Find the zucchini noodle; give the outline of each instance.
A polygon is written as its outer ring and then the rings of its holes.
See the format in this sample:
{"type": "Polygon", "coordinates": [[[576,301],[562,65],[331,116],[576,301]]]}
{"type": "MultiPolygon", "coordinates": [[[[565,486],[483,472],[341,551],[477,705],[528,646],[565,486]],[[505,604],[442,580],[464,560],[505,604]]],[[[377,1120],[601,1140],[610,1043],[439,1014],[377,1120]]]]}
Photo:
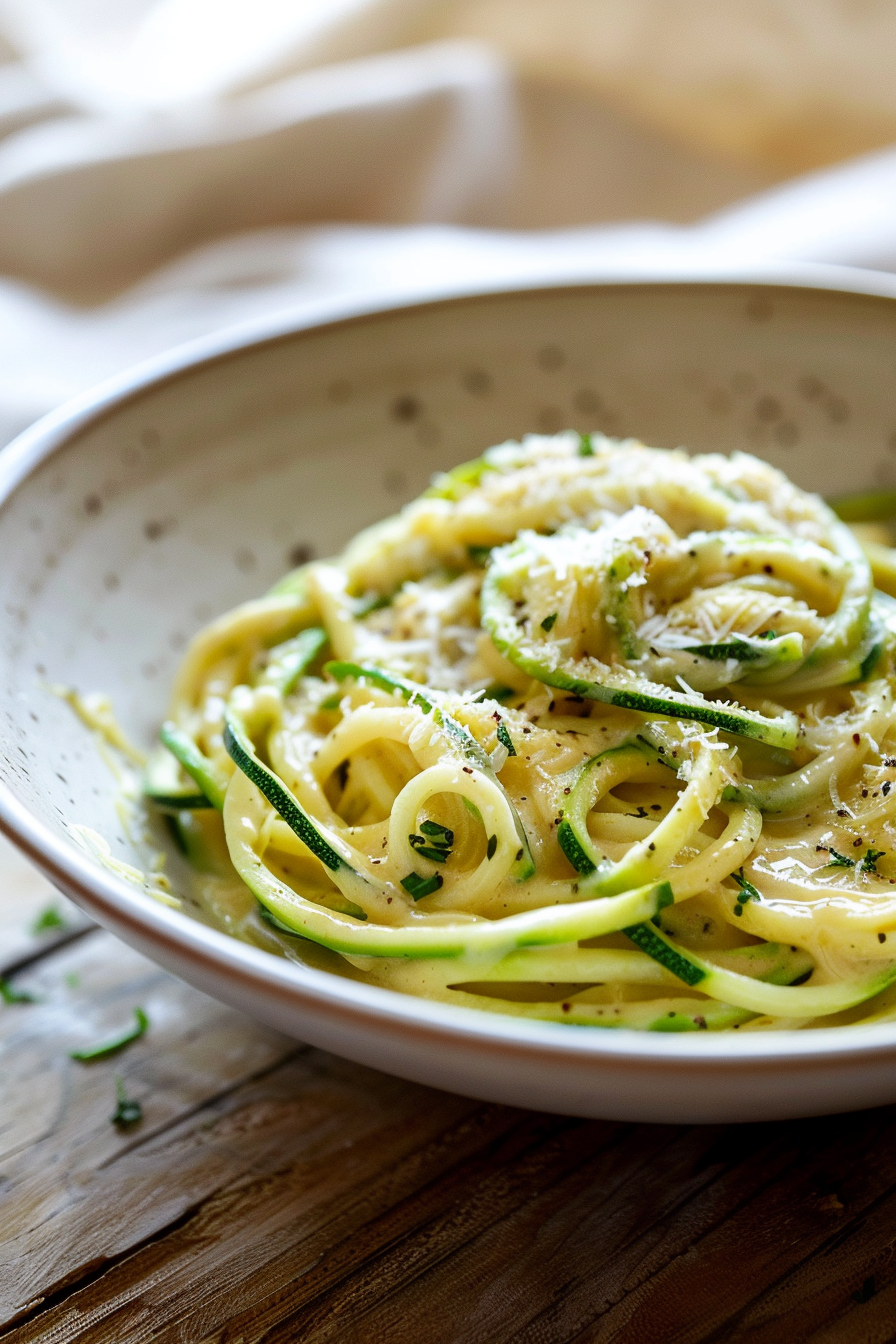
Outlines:
{"type": "Polygon", "coordinates": [[[445,474],[397,516],[361,533],[339,557],[291,572],[268,594],[217,619],[194,639],[175,682],[169,718],[145,770],[144,794],[169,821],[196,871],[198,898],[211,919],[272,951],[408,994],[551,1023],[673,1031],[818,1027],[896,1016],[896,603],[886,590],[896,559],[880,532],[880,497],[834,509],[746,453],[695,455],[568,433],[504,444],[445,474]],[[875,525],[873,537],[848,523],[875,525]]]}

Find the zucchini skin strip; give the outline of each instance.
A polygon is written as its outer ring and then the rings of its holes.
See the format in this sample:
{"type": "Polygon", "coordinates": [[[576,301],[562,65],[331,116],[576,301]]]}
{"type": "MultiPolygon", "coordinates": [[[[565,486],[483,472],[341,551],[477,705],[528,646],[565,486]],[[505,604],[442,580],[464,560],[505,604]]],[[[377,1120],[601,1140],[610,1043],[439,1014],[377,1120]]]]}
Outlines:
{"type": "Polygon", "coordinates": [[[197,695],[210,669],[218,659],[239,650],[266,647],[280,642],[314,622],[314,610],[302,594],[283,592],[249,601],[218,618],[202,629],[190,643],[172,688],[171,711],[173,719],[181,721],[195,708],[197,695]]]}
{"type": "Polygon", "coordinates": [[[182,762],[168,748],[160,744],[150,753],[141,781],[142,795],[163,811],[211,809],[213,805],[203,790],[194,788],[195,779],[188,785],[178,780],[178,767],[182,762]]]}
{"type": "MultiPolygon", "coordinates": [[[[182,788],[166,788],[157,778],[164,768],[165,753],[160,752],[157,761],[151,758],[144,773],[143,792],[157,807],[167,810],[214,808],[222,811],[228,780],[220,770],[198,747],[192,737],[171,720],[163,724],[160,734],[162,744],[199,787],[199,791],[182,788]]],[[[272,656],[260,679],[262,684],[272,686],[283,696],[289,694],[298,679],[322,651],[327,642],[326,632],[318,627],[311,627],[272,650],[272,656]]]]}
{"type": "MultiPolygon", "coordinates": [[[[453,974],[469,972],[469,979],[486,983],[599,983],[616,982],[652,985],[675,985],[682,977],[675,974],[665,964],[641,950],[577,947],[531,948],[510,953],[486,971],[474,964],[449,968],[453,974]]],[[[744,965],[744,974],[755,980],[776,984],[789,984],[811,972],[815,965],[806,953],[792,951],[791,945],[766,943],[730,950],[725,956],[744,965]]]]}
{"type": "Polygon", "coordinates": [[[237,767],[259,790],[291,829],[322,864],[334,874],[346,870],[356,877],[362,877],[328,840],[326,829],[314,823],[308,814],[274,772],[260,761],[249,736],[236,716],[229,708],[225,713],[224,745],[237,767]]]}
{"type": "Polygon", "coordinates": [[[829,501],[829,506],[838,518],[845,523],[888,521],[896,516],[896,490],[882,489],[841,496],[829,501]]]}
{"type": "Polygon", "coordinates": [[[687,985],[719,1000],[759,1014],[792,1018],[812,1018],[834,1014],[855,1006],[878,994],[896,980],[896,961],[864,980],[814,986],[810,984],[801,986],[773,985],[721,968],[674,943],[655,926],[645,923],[622,930],[637,947],[658,961],[687,985]]]}
{"type": "Polygon", "coordinates": [[[298,680],[321,653],[328,642],[327,632],[322,627],[309,627],[285,643],[272,649],[268,664],[260,678],[260,684],[272,686],[284,698],[293,691],[298,680]]]}
{"type": "Polygon", "coordinates": [[[434,722],[442,728],[455,748],[465,760],[481,772],[501,791],[509,805],[520,844],[520,851],[510,869],[517,881],[525,881],[536,873],[528,838],[517,810],[497,776],[488,755],[468,730],[459,723],[436,703],[434,696],[426,688],[377,667],[342,661],[326,663],[324,671],[340,682],[349,678],[364,679],[384,690],[401,695],[410,705],[418,707],[426,714],[432,713],[434,722]]]}
{"type": "MultiPolygon", "coordinates": [[[[723,800],[747,803],[759,809],[762,813],[786,815],[806,808],[823,792],[827,790],[830,776],[851,759],[857,759],[857,748],[853,743],[853,733],[848,731],[839,743],[825,750],[800,769],[764,780],[745,780],[725,788],[722,795],[723,800]]],[[[859,731],[862,754],[867,750],[867,737],[881,732],[880,721],[884,720],[893,694],[885,680],[874,683],[876,700],[863,721],[857,720],[853,726],[859,731]]]]}
{"type": "Polygon", "coordinates": [[[698,829],[720,797],[722,785],[715,752],[702,752],[694,762],[686,787],[669,813],[658,822],[649,839],[636,842],[622,859],[612,862],[597,849],[587,829],[587,816],[597,797],[608,790],[600,788],[601,770],[610,771],[610,788],[625,781],[640,765],[653,762],[667,764],[650,744],[639,738],[608,749],[582,764],[562,814],[557,836],[559,845],[572,865],[582,876],[579,890],[609,895],[649,880],[657,880],[660,872],[667,870],[675,856],[687,843],[694,829],[698,829]],[[613,779],[613,766],[621,777],[613,779]]]}
{"type": "Polygon", "coordinates": [[[613,669],[594,660],[596,666],[603,669],[600,681],[572,675],[560,666],[551,667],[530,642],[529,652],[523,647],[513,602],[504,589],[504,583],[527,562],[528,549],[525,544],[514,542],[506,547],[496,548],[486,569],[482,589],[482,623],[499,652],[523,672],[542,683],[583,697],[641,713],[689,720],[788,749],[794,749],[798,738],[798,719],[788,711],[775,720],[737,706],[721,705],[697,696],[669,690],[647,683],[648,689],[639,689],[639,676],[628,669],[613,669]]]}
{"type": "Polygon", "coordinates": [[[580,1001],[574,996],[562,1003],[525,1003],[493,998],[452,988],[436,996],[443,1002],[535,1021],[556,1023],[565,1028],[620,1029],[666,1033],[680,1033],[702,1031],[718,1032],[737,1027],[755,1017],[754,1013],[709,999],[675,998],[626,1002],[615,1005],[600,1005],[580,1001]]]}
{"type": "MultiPolygon", "coordinates": [[[[161,741],[176,758],[186,772],[198,785],[208,804],[220,811],[223,807],[228,781],[211,760],[202,753],[191,736],[170,721],[165,721],[160,731],[161,741]]],[[[159,799],[155,796],[154,800],[160,805],[159,799]]]]}
{"type": "Polygon", "coordinates": [[[424,916],[410,925],[389,926],[342,917],[299,895],[274,875],[261,860],[250,842],[251,827],[245,825],[254,781],[241,772],[232,779],[225,805],[225,826],[231,858],[242,879],[265,908],[287,928],[334,951],[352,955],[380,957],[457,957],[493,954],[497,959],[518,948],[572,942],[617,931],[634,919],[649,920],[672,900],[668,883],[656,883],[618,896],[538,909],[496,920],[470,919],[440,924],[424,916]]]}

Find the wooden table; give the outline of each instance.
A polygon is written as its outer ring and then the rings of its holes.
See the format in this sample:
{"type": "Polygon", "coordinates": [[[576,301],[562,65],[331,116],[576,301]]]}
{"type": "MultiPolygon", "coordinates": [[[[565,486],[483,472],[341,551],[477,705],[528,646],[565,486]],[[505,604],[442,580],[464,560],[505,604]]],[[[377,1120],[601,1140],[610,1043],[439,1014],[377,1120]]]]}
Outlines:
{"type": "Polygon", "coordinates": [[[0,954],[14,989],[32,992],[40,1001],[0,1006],[0,1338],[4,1344],[134,1344],[138,1341],[379,1344],[582,1344],[586,1341],[869,1344],[896,1339],[896,1111],[885,1109],[844,1117],[758,1126],[687,1128],[589,1122],[482,1104],[404,1083],[294,1043],[187,988],[66,908],[67,931],[28,932],[37,912],[56,896],[5,850],[0,857],[0,954]],[[67,1053],[126,1027],[137,1004],[150,1015],[148,1034],[114,1058],[79,1065],[67,1053]],[[116,1076],[143,1106],[143,1122],[126,1131],[112,1125],[116,1076]]]}

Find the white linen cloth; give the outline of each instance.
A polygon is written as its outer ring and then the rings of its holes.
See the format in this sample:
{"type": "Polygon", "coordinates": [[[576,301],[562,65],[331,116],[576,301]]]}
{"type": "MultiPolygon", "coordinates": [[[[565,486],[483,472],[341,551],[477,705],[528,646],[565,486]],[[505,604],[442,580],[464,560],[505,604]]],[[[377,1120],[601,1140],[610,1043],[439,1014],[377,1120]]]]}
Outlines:
{"type": "MultiPolygon", "coordinates": [[[[296,308],[327,295],[411,295],[439,281],[521,278],[638,260],[798,258],[896,269],[896,149],[896,82],[892,78],[896,5],[836,0],[441,0],[0,0],[0,443],[67,396],[168,345],[270,311],[296,308]]],[[[47,892],[41,879],[0,843],[0,901],[13,907],[0,950],[8,961],[47,892]]]]}
{"type": "Polygon", "coordinates": [[[889,59],[896,43],[896,6],[846,6],[834,0],[524,0],[0,0],[0,190],[0,442],[61,400],[133,361],[217,327],[330,294],[411,293],[441,279],[504,278],[637,257],[784,257],[896,268],[896,151],[872,148],[896,139],[896,90],[889,59]],[[779,185],[791,172],[871,147],[862,158],[779,185]]]}

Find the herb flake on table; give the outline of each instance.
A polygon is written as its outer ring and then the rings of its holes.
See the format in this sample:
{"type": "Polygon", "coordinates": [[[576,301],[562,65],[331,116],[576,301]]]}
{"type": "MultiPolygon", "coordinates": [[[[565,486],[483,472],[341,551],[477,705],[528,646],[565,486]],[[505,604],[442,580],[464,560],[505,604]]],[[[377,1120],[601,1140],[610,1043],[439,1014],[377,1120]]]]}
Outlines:
{"type": "Polygon", "coordinates": [[[137,1100],[127,1096],[124,1081],[121,1077],[116,1077],[115,1081],[116,1089],[116,1110],[110,1118],[110,1123],[121,1129],[127,1129],[141,1122],[143,1118],[142,1104],[137,1100]]]}
{"type": "Polygon", "coordinates": [[[134,1011],[135,1022],[133,1026],[117,1036],[109,1040],[90,1047],[70,1052],[70,1058],[80,1062],[90,1062],[107,1057],[123,1049],[144,1035],[149,1025],[148,1017],[142,1008],[136,1007],[134,1011]]]}
{"type": "Polygon", "coordinates": [[[37,936],[47,933],[65,931],[68,927],[67,922],[59,909],[54,903],[45,907],[36,917],[31,926],[32,935],[37,936]]]}
{"type": "Polygon", "coordinates": [[[27,991],[15,989],[6,979],[0,978],[0,997],[5,1005],[30,1004],[40,1001],[32,994],[27,991]]]}

